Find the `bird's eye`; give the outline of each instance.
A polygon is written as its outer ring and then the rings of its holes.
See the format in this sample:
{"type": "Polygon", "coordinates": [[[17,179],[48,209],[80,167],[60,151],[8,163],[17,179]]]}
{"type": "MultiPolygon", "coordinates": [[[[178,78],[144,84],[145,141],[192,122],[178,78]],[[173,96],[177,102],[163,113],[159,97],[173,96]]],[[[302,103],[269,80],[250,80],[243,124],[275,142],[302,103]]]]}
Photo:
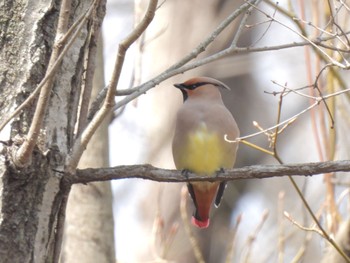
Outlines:
{"type": "Polygon", "coordinates": [[[192,90],[204,85],[209,84],[205,82],[198,82],[193,84],[192,84],[189,89],[193,89],[192,90]]]}

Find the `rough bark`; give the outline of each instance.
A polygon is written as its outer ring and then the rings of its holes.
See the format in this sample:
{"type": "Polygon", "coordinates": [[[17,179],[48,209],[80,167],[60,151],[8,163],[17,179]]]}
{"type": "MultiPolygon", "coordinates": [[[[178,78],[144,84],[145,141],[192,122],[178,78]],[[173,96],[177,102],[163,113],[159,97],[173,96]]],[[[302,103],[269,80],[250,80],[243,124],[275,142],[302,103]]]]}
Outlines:
{"type": "MultiPolygon", "coordinates": [[[[94,262],[107,263],[115,261],[113,216],[112,207],[112,196],[110,182],[94,182],[86,185],[82,184],[74,185],[70,194],[67,209],[67,214],[65,226],[64,249],[63,247],[61,262],[79,262],[92,263],[94,262]]],[[[108,129],[109,121],[107,118],[93,136],[79,163],[79,167],[109,167],[108,155],[109,153],[108,140],[108,129]]],[[[102,87],[104,87],[104,83],[103,79],[104,73],[103,69],[102,46],[100,42],[97,57],[93,92],[92,97],[94,98],[102,87]]]]}
{"type": "MultiPolygon", "coordinates": [[[[57,218],[62,202],[70,187],[61,180],[64,160],[72,140],[71,135],[74,128],[72,118],[76,100],[81,68],[81,49],[86,37],[86,28],[75,41],[62,63],[61,68],[56,75],[52,93],[37,145],[32,155],[30,164],[23,168],[17,168],[12,163],[12,154],[25,139],[36,105],[35,101],[29,104],[18,117],[8,124],[1,133],[0,178],[0,262],[52,262],[54,254],[57,218]]],[[[17,107],[27,98],[44,77],[55,37],[57,22],[60,6],[60,1],[50,1],[17,0],[13,1],[3,1],[0,11],[1,22],[0,27],[0,123],[17,107]]],[[[70,18],[71,23],[89,7],[91,1],[73,1],[71,8],[73,14],[70,18]]]]}

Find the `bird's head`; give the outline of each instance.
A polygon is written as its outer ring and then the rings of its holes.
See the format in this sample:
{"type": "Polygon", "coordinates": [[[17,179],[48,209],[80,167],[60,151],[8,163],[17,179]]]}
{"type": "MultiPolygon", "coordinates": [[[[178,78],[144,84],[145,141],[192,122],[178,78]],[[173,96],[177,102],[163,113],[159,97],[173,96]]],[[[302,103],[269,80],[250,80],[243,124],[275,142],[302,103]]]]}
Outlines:
{"type": "Polygon", "coordinates": [[[174,84],[175,87],[180,89],[182,93],[183,97],[183,100],[186,101],[189,97],[206,96],[221,96],[219,91],[218,88],[223,88],[229,90],[231,89],[228,86],[221,82],[215,79],[207,77],[196,77],[188,80],[183,83],[178,84],[174,84]]]}

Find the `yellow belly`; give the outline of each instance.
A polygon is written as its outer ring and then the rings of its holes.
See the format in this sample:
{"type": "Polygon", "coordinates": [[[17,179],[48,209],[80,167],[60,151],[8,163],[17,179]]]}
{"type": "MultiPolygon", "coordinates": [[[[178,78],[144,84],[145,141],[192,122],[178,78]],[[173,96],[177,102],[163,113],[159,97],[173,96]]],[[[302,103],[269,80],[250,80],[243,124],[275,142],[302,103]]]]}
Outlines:
{"type": "Polygon", "coordinates": [[[185,154],[182,155],[183,161],[182,159],[183,168],[195,172],[193,173],[208,175],[213,175],[216,171],[225,166],[224,163],[224,152],[223,150],[225,142],[223,138],[220,138],[218,134],[209,132],[205,126],[188,135],[187,143],[185,149],[185,154]]]}

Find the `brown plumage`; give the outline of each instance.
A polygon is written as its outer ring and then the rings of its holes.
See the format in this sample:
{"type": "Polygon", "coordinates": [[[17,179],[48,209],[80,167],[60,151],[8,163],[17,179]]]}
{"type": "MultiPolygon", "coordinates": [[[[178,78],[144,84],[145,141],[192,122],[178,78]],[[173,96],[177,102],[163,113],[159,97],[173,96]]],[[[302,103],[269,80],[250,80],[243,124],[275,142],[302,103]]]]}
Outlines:
{"type": "MultiPolygon", "coordinates": [[[[216,79],[205,77],[195,77],[181,84],[175,84],[174,86],[180,89],[183,95],[184,103],[178,112],[176,123],[175,133],[172,146],[174,161],[177,169],[194,172],[199,175],[215,176],[216,172],[226,168],[232,168],[235,162],[238,143],[230,143],[224,140],[226,135],[228,140],[233,140],[239,136],[239,130],[235,121],[231,114],[223,103],[219,89],[219,87],[229,89],[226,85],[216,79]]],[[[216,194],[215,205],[219,205],[226,183],[194,182],[188,184],[188,188],[195,205],[196,210],[192,218],[192,223],[199,227],[207,227],[209,224],[209,215],[211,206],[216,194]]]]}

